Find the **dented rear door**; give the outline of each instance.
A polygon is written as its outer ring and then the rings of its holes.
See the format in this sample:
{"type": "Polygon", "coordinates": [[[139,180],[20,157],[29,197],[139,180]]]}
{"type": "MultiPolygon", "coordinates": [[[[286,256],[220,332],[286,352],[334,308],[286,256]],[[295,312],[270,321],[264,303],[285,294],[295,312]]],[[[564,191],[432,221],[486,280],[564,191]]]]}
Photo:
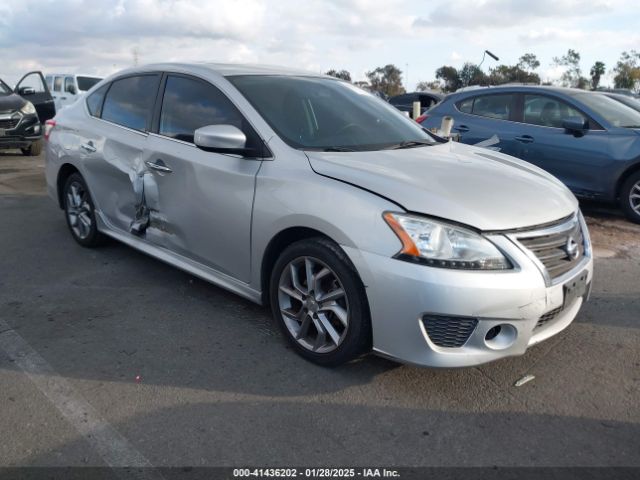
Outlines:
{"type": "Polygon", "coordinates": [[[106,94],[100,89],[89,96],[87,105],[96,106],[96,111],[92,113],[96,118],[90,121],[81,141],[80,148],[88,181],[101,216],[111,227],[121,231],[141,235],[148,219],[145,195],[145,183],[149,184],[150,176],[145,164],[148,159],[148,132],[151,125],[153,110],[160,81],[160,74],[141,74],[119,78],[107,87],[106,94]],[[104,100],[91,98],[100,94],[104,95],[104,100]]]}

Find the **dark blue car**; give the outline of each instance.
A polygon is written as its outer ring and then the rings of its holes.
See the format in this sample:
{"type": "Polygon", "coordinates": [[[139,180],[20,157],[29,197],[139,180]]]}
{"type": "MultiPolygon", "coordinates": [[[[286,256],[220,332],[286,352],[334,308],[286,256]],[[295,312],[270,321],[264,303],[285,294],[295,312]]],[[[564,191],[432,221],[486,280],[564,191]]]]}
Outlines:
{"type": "Polygon", "coordinates": [[[531,86],[507,86],[482,88],[450,95],[417,120],[426,128],[438,128],[444,116],[454,117],[453,133],[460,133],[462,143],[475,144],[497,137],[487,143],[504,153],[517,157],[536,165],[553,174],[562,181],[578,196],[612,202],[617,201],[630,220],[640,224],[640,112],[603,95],[574,89],[531,86]]]}

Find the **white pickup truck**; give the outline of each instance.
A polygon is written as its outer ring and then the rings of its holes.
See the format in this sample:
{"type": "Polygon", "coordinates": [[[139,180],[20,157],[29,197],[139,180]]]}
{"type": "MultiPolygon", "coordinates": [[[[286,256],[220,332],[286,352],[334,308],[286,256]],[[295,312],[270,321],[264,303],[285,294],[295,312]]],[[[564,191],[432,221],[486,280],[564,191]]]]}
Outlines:
{"type": "Polygon", "coordinates": [[[97,83],[103,78],[89,75],[63,74],[56,74],[47,74],[45,78],[53,97],[57,111],[64,107],[73,103],[83,94],[97,83]]]}

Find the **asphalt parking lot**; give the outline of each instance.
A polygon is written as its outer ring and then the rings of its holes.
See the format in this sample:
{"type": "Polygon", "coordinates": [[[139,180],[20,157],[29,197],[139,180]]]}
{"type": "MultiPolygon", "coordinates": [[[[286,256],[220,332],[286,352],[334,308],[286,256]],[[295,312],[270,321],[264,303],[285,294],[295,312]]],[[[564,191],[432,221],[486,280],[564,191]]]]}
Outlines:
{"type": "Polygon", "coordinates": [[[115,242],[96,250],[82,249],[70,237],[62,213],[44,193],[43,159],[2,154],[0,162],[0,466],[76,466],[125,464],[132,458],[157,466],[207,465],[212,466],[360,465],[419,466],[640,466],[640,227],[627,222],[614,210],[595,205],[585,205],[596,253],[596,275],[591,299],[572,326],[559,335],[529,350],[526,355],[475,368],[447,370],[413,368],[372,356],[334,371],[308,364],[286,347],[266,310],[115,242]],[[513,384],[527,373],[536,379],[517,388],[513,384]],[[117,446],[126,446],[130,456],[113,454],[117,446]]]}

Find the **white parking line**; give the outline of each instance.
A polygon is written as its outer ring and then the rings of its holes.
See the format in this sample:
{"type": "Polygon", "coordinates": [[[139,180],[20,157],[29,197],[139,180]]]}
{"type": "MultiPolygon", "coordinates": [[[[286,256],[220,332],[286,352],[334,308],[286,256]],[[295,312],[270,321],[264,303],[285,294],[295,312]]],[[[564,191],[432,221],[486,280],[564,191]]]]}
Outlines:
{"type": "Polygon", "coordinates": [[[8,356],[30,379],[35,385],[61,413],[65,418],[97,452],[108,466],[114,468],[116,473],[123,478],[140,478],[159,479],[163,478],[157,470],[153,469],[151,463],[139,452],[89,404],[77,390],[66,380],[56,373],[54,369],[16,332],[4,320],[0,319],[0,347],[8,356]],[[118,467],[142,468],[140,470],[129,470],[118,467]]]}

